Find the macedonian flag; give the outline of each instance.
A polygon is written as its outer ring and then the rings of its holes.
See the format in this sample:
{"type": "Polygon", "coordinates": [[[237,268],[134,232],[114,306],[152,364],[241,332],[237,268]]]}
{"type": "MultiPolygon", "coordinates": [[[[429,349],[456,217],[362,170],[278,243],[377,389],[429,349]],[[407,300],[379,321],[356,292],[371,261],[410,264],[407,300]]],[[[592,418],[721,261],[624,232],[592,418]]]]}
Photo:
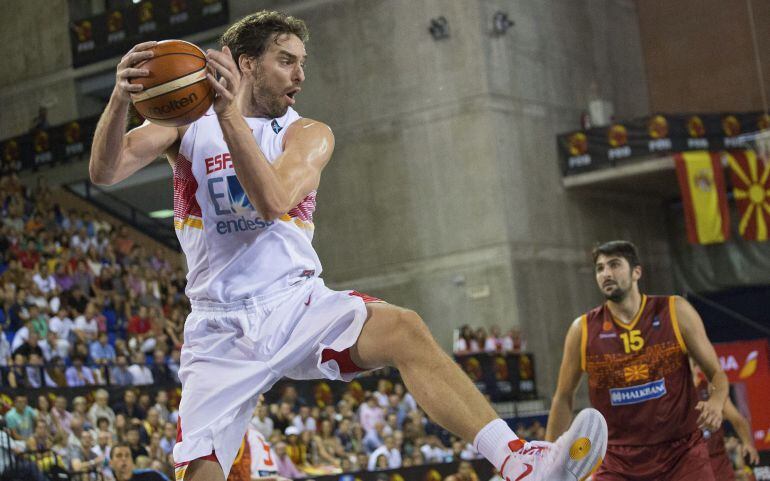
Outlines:
{"type": "Polygon", "coordinates": [[[683,203],[688,239],[693,244],[707,244],[725,242],[729,237],[729,229],[730,225],[723,170],[721,164],[719,154],[706,151],[696,151],[676,154],[675,163],[683,203]]]}
{"type": "Polygon", "coordinates": [[[755,151],[751,150],[730,151],[728,154],[734,198],[740,214],[739,233],[747,240],[768,241],[768,231],[770,224],[770,163],[759,162],[755,151]]]}

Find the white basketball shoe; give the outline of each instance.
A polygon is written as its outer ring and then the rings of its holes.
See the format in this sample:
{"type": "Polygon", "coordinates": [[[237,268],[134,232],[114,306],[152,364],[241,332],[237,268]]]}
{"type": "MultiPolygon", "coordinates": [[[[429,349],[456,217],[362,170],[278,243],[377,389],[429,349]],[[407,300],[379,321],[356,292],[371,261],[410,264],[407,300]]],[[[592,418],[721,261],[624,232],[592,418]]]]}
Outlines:
{"type": "Polygon", "coordinates": [[[597,410],[589,408],[580,412],[568,430],[554,443],[540,441],[526,442],[519,440],[509,442],[507,449],[511,450],[500,468],[501,476],[506,481],[584,481],[597,470],[604,458],[607,445],[607,427],[605,419],[597,410]]]}

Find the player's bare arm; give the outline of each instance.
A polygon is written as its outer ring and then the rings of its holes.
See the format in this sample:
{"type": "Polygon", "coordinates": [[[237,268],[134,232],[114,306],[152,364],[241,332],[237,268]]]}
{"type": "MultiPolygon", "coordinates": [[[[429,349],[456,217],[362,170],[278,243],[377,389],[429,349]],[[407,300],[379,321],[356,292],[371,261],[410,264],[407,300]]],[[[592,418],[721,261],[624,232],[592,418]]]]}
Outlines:
{"type": "Polygon", "coordinates": [[[724,407],[724,419],[730,422],[730,423],[736,431],[741,442],[741,453],[744,457],[748,457],[749,462],[756,465],[759,461],[759,457],[757,449],[755,448],[750,426],[748,420],[740,413],[736,407],[728,397],[724,407]]]}
{"type": "Polygon", "coordinates": [[[143,89],[142,85],[130,83],[130,79],[149,75],[148,70],[134,67],[140,62],[154,56],[150,49],[158,43],[153,41],[137,44],[119,62],[116,73],[116,83],[107,106],[98,123],[94,135],[89,166],[90,179],[94,184],[110,185],[122,181],[166,152],[179,138],[178,129],[146,123],[126,134],[127,116],[131,93],[139,92],[143,89]]]}
{"type": "MultiPolygon", "coordinates": [[[[228,145],[236,175],[250,201],[267,220],[272,220],[286,213],[300,202],[312,191],[318,187],[321,172],[330,159],[334,146],[334,138],[330,128],[323,123],[309,119],[301,119],[290,126],[285,137],[285,150],[273,164],[269,163],[257,144],[239,107],[238,102],[241,75],[232,58],[228,48],[224,47],[222,52],[211,50],[206,54],[209,62],[220,76],[218,80],[210,72],[209,79],[217,93],[214,105],[225,140],[228,145]]],[[[253,68],[251,59],[241,56],[240,69],[247,72],[253,68]]]]}
{"type": "Polygon", "coordinates": [[[569,428],[572,418],[574,396],[582,376],[581,356],[582,324],[582,316],[572,323],[566,335],[563,358],[560,368],[557,386],[551,405],[546,432],[546,441],[553,441],[569,428]]]}
{"type": "Polygon", "coordinates": [[[715,351],[707,336],[702,320],[692,305],[683,298],[677,296],[675,302],[676,313],[682,337],[689,354],[700,367],[713,387],[709,400],[699,402],[696,407],[700,412],[698,423],[700,427],[714,431],[722,425],[722,412],[729,393],[729,385],[726,374],[721,368],[715,351]]]}

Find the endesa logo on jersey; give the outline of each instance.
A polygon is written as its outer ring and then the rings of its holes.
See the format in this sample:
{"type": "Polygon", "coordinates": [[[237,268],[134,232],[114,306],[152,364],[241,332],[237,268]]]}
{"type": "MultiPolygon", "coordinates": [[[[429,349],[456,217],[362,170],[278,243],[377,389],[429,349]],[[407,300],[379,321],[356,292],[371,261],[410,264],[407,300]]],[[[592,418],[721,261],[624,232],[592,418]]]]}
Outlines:
{"type": "Polygon", "coordinates": [[[617,406],[641,403],[662,397],[666,394],[665,379],[660,379],[645,384],[624,388],[616,388],[610,389],[610,401],[613,406],[617,406]]]}
{"type": "Polygon", "coordinates": [[[232,217],[226,220],[219,220],[216,224],[216,230],[218,234],[223,235],[237,232],[261,230],[274,224],[274,222],[253,216],[256,211],[250,202],[235,174],[223,177],[213,177],[208,179],[209,198],[214,208],[216,215],[232,217]],[[241,215],[237,218],[232,218],[233,215],[241,215]]]}

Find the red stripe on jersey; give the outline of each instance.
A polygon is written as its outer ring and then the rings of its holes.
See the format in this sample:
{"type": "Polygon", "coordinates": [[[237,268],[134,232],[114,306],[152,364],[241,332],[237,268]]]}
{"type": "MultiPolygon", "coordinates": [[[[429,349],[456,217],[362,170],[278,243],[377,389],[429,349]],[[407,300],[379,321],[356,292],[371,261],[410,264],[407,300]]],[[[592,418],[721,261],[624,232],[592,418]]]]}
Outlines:
{"type": "Polygon", "coordinates": [[[298,205],[287,213],[292,218],[298,218],[303,221],[309,222],[313,222],[313,214],[316,208],[316,191],[313,191],[305,197],[298,205]]]}
{"type": "Polygon", "coordinates": [[[173,169],[174,212],[174,217],[178,219],[185,220],[191,215],[202,217],[201,209],[195,197],[198,185],[192,171],[192,164],[184,155],[179,154],[176,159],[173,169]]]}
{"type": "Polygon", "coordinates": [[[362,299],[364,303],[369,303],[384,302],[383,300],[376,297],[372,296],[356,291],[351,291],[348,295],[358,297],[362,299]]]}

